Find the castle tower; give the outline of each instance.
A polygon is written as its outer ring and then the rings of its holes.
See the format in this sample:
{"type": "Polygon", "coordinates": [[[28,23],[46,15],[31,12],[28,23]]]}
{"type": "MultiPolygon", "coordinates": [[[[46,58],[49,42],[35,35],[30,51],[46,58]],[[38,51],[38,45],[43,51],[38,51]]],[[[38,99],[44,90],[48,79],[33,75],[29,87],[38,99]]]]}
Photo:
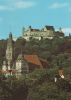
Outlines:
{"type": "Polygon", "coordinates": [[[6,58],[9,70],[10,70],[12,64],[13,58],[13,42],[12,37],[12,33],[10,32],[8,41],[7,42],[6,56],[6,58]]]}

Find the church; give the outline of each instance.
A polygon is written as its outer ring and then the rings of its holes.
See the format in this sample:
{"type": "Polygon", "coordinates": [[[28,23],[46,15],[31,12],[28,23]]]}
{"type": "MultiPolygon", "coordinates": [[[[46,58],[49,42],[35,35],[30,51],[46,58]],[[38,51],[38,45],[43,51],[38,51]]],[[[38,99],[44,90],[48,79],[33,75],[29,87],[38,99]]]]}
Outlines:
{"type": "Polygon", "coordinates": [[[22,53],[18,55],[18,56],[15,61],[14,56],[14,44],[12,36],[12,32],[11,34],[10,32],[9,37],[7,41],[7,45],[5,59],[3,62],[2,69],[2,73],[6,75],[6,76],[11,75],[15,75],[16,77],[20,76],[19,77],[23,75],[24,73],[27,74],[31,72],[35,69],[37,68],[40,69],[47,68],[48,64],[49,63],[45,60],[41,58],[36,55],[25,55],[27,54],[22,55],[22,53]]]}
{"type": "Polygon", "coordinates": [[[13,74],[10,72],[12,72],[13,66],[13,62],[14,58],[13,60],[14,55],[13,52],[14,54],[13,42],[12,38],[12,34],[10,32],[9,37],[7,41],[7,45],[5,58],[3,62],[2,69],[3,73],[7,74],[5,73],[9,74],[13,74]]]}

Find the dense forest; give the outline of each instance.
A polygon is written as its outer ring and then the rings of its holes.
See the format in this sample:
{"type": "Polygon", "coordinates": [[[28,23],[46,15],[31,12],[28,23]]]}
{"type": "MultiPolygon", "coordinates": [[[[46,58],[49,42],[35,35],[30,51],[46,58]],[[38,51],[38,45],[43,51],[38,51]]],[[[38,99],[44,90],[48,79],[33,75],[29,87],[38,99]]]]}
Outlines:
{"type": "MultiPolygon", "coordinates": [[[[46,59],[49,63],[50,67],[61,66],[65,67],[66,68],[70,67],[71,65],[71,36],[67,36],[63,38],[55,37],[51,40],[49,39],[41,39],[40,41],[35,39],[30,39],[30,41],[26,41],[26,40],[20,37],[15,41],[13,41],[14,45],[14,59],[16,60],[18,55],[22,52],[24,54],[22,55],[27,54],[35,54],[42,58],[46,59]]],[[[0,40],[0,66],[2,65],[3,61],[5,58],[6,48],[7,44],[7,40],[0,40]]]]}
{"type": "MultiPolygon", "coordinates": [[[[47,70],[43,69],[45,70],[36,70],[31,73],[30,73],[28,77],[23,76],[23,77],[19,79],[21,80],[14,79],[16,78],[12,76],[11,78],[11,76],[7,79],[3,77],[2,81],[1,79],[0,82],[0,100],[37,100],[35,99],[40,100],[71,100],[71,85],[68,80],[63,79],[59,79],[56,83],[54,82],[53,75],[51,70],[47,70]]],[[[1,78],[1,74],[0,76],[1,78]]]]}
{"type": "MultiPolygon", "coordinates": [[[[14,77],[10,77],[8,80],[4,79],[5,80],[0,80],[0,100],[37,100],[35,99],[40,100],[71,100],[71,36],[65,36],[64,38],[54,37],[52,40],[48,39],[43,39],[43,37],[40,41],[35,39],[30,39],[30,41],[26,41],[26,40],[20,37],[15,41],[13,41],[14,45],[14,57],[15,61],[17,57],[22,51],[23,55],[25,54],[35,54],[47,60],[49,64],[49,69],[45,70],[38,70],[38,69],[29,74],[28,78],[25,76],[23,76],[23,78],[19,80],[14,79],[14,77]],[[54,81],[54,77],[57,72],[59,67],[63,67],[64,69],[64,74],[66,78],[67,79],[60,79],[56,84],[54,81]]],[[[7,40],[0,40],[0,66],[2,66],[2,63],[5,58],[5,54],[7,42],[7,40]]],[[[1,78],[1,74],[0,76],[1,78]]]]}

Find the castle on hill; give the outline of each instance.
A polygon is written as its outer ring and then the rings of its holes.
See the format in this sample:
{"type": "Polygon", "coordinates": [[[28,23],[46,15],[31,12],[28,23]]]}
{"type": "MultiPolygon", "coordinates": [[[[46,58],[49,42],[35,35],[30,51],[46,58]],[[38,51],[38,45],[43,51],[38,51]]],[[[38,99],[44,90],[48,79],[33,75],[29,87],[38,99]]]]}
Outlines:
{"type": "Polygon", "coordinates": [[[33,29],[30,25],[27,30],[24,28],[23,27],[22,37],[28,41],[32,38],[40,40],[43,38],[44,39],[49,38],[47,39],[51,39],[56,36],[57,36],[61,38],[64,37],[64,33],[63,33],[61,28],[60,27],[59,31],[55,31],[55,28],[52,26],[46,26],[40,30],[41,29],[33,29]]]}

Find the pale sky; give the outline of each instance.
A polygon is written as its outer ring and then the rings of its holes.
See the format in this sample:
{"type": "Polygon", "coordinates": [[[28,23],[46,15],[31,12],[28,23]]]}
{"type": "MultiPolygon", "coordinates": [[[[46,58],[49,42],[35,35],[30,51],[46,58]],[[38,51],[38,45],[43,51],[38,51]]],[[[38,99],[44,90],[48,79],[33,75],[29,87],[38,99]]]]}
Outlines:
{"type": "Polygon", "coordinates": [[[42,28],[46,25],[51,25],[55,27],[55,29],[58,29],[59,27],[63,27],[62,28],[66,35],[70,33],[71,33],[71,0],[0,0],[0,39],[7,38],[10,31],[11,32],[12,32],[15,37],[18,36],[20,36],[22,31],[22,27],[28,27],[30,25],[34,28],[42,28]]]}

